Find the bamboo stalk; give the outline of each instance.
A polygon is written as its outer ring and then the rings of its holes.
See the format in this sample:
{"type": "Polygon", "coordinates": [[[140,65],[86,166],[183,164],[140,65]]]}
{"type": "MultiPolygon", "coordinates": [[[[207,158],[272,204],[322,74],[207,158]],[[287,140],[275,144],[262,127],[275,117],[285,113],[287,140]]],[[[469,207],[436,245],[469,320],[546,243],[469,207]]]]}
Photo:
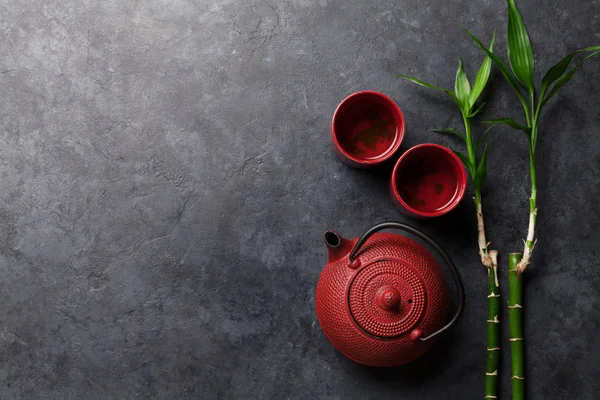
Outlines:
{"type": "Polygon", "coordinates": [[[522,259],[522,253],[511,253],[509,256],[508,273],[509,285],[509,300],[508,304],[509,312],[509,319],[510,341],[512,365],[512,400],[521,400],[525,399],[524,350],[523,313],[523,286],[522,277],[518,270],[518,266],[522,259]]]}
{"type": "MultiPolygon", "coordinates": [[[[497,387],[500,341],[500,323],[499,319],[500,305],[500,293],[497,272],[498,268],[497,259],[498,251],[489,249],[489,244],[486,239],[485,227],[482,207],[481,190],[487,177],[487,144],[484,149],[479,160],[477,155],[482,140],[489,128],[475,144],[471,129],[472,118],[481,111],[482,103],[475,111],[474,107],[488,80],[492,61],[490,57],[486,57],[483,62],[471,87],[460,59],[456,75],[454,92],[405,75],[400,76],[416,84],[448,94],[459,107],[462,115],[465,130],[463,134],[452,128],[442,128],[434,129],[436,133],[452,134],[462,139],[465,143],[467,150],[467,155],[459,151],[452,150],[469,171],[474,190],[478,233],[478,251],[482,264],[486,267],[488,275],[488,308],[487,331],[488,340],[487,347],[485,385],[485,399],[497,399],[497,387]]],[[[493,50],[495,34],[489,46],[489,52],[493,50]]]]}
{"type": "Polygon", "coordinates": [[[478,225],[478,236],[479,252],[482,264],[487,268],[488,280],[488,293],[487,297],[488,301],[487,336],[487,354],[485,380],[485,399],[493,399],[497,398],[498,377],[498,371],[500,351],[500,320],[499,318],[501,305],[500,296],[500,291],[497,272],[497,251],[488,249],[489,245],[486,241],[485,230],[481,200],[480,191],[476,189],[475,197],[478,225]]]}
{"type": "MultiPolygon", "coordinates": [[[[488,309],[487,332],[487,360],[486,365],[485,396],[486,399],[493,399],[497,397],[498,375],[498,370],[500,351],[500,326],[499,315],[501,306],[497,272],[497,265],[492,268],[488,268],[488,309]]],[[[494,264],[496,263],[496,252],[493,252],[494,264]]]]}
{"type": "MultiPolygon", "coordinates": [[[[501,306],[499,282],[497,273],[498,269],[497,259],[498,251],[489,249],[489,243],[486,238],[485,223],[483,212],[480,183],[476,183],[476,171],[471,171],[471,177],[474,188],[478,235],[478,249],[482,265],[487,268],[488,280],[488,290],[487,294],[488,304],[488,315],[486,323],[487,329],[486,369],[485,376],[485,399],[497,399],[498,375],[500,352],[500,310],[501,306]]],[[[472,166],[477,166],[476,152],[473,143],[470,120],[467,116],[463,115],[466,137],[466,141],[469,159],[472,166]]]]}
{"type": "Polygon", "coordinates": [[[536,237],[535,233],[538,209],[537,206],[537,194],[536,171],[536,158],[533,138],[537,136],[538,128],[537,123],[537,113],[531,127],[532,131],[532,138],[529,142],[530,175],[531,185],[531,194],[529,200],[529,222],[526,240],[524,242],[524,249],[522,258],[516,268],[517,275],[521,275],[525,271],[531,262],[531,258],[536,241],[536,237]]]}

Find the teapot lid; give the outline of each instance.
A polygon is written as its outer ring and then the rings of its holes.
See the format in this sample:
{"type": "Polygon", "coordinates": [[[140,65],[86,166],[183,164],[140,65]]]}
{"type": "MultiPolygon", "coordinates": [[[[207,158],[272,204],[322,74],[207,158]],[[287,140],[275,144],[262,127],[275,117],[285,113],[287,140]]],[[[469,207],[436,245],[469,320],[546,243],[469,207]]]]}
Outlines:
{"type": "Polygon", "coordinates": [[[363,331],[376,337],[389,338],[400,336],[409,332],[417,324],[424,312],[426,299],[424,283],[411,267],[397,259],[385,258],[366,263],[354,276],[347,290],[349,310],[355,322],[363,331]]]}

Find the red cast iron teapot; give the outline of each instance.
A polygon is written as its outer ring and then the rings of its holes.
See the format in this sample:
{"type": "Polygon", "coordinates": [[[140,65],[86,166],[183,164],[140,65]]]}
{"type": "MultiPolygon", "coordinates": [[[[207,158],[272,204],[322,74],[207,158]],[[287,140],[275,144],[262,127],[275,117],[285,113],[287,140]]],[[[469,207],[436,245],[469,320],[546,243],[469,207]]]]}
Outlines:
{"type": "Polygon", "coordinates": [[[396,366],[412,361],[426,352],[433,344],[438,335],[452,326],[464,311],[464,288],[456,267],[446,252],[431,238],[415,228],[396,222],[386,222],[374,226],[358,239],[349,240],[332,231],[325,232],[325,239],[329,253],[329,259],[322,272],[316,290],[316,312],[323,331],[334,346],[347,357],[361,364],[383,367],[396,366]],[[408,237],[396,234],[375,232],[389,228],[400,229],[421,239],[437,252],[449,269],[457,290],[457,308],[451,320],[447,322],[449,304],[448,289],[442,272],[434,257],[421,245],[408,237]]]}

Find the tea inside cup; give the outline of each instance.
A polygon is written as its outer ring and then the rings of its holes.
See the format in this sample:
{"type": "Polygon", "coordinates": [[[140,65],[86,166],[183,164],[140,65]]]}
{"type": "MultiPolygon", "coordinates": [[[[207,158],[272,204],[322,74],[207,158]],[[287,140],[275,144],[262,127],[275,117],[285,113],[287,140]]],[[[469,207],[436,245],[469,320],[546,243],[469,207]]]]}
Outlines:
{"type": "Polygon", "coordinates": [[[399,148],[404,132],[404,120],[399,107],[388,97],[378,92],[365,91],[354,94],[346,98],[338,107],[334,115],[332,127],[332,133],[335,144],[342,155],[355,162],[366,164],[373,164],[385,161],[399,148]]]}
{"type": "Polygon", "coordinates": [[[410,149],[399,159],[392,176],[392,191],[400,205],[415,214],[422,216],[438,216],[446,213],[455,208],[462,199],[466,188],[466,176],[461,162],[455,154],[445,147],[434,144],[423,144],[410,149]]]}

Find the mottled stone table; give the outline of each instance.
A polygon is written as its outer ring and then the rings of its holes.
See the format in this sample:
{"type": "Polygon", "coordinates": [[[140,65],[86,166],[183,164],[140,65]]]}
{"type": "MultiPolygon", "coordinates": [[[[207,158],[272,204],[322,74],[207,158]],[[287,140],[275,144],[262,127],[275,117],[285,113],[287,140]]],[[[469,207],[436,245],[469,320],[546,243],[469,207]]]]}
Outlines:
{"type": "MultiPolygon", "coordinates": [[[[450,87],[461,55],[471,76],[483,57],[458,26],[458,20],[488,40],[494,27],[499,31],[497,50],[505,51],[506,7],[502,1],[388,1],[281,0],[5,1],[0,2],[0,398],[5,399],[397,399],[482,398],[486,302],[485,274],[476,256],[473,206],[469,200],[447,217],[433,221],[410,221],[438,238],[454,257],[464,277],[468,304],[462,321],[426,358],[402,369],[378,370],[355,365],[333,349],[320,330],[313,306],[315,285],[326,255],[321,235],[327,227],[355,237],[377,221],[408,221],[393,206],[387,192],[388,168],[367,173],[341,165],[329,146],[329,120],[338,101],[355,90],[370,89],[386,92],[402,106],[408,127],[402,150],[425,141],[441,142],[428,128],[460,125],[459,116],[449,100],[400,80],[395,74],[405,72],[450,87]]],[[[539,142],[540,238],[531,270],[527,273],[527,358],[530,399],[594,399],[600,389],[599,233],[600,159],[600,60],[590,61],[548,108],[539,142]]],[[[527,152],[522,134],[500,127],[489,135],[489,187],[486,196],[489,236],[502,252],[502,286],[506,289],[506,252],[520,250],[527,219],[527,152]]],[[[537,52],[537,63],[544,70],[570,50],[600,42],[600,1],[520,2],[537,52]]],[[[513,95],[496,71],[490,88],[495,96],[485,116],[520,115],[513,95]]],[[[508,399],[509,354],[504,351],[501,383],[508,399]]]]}

